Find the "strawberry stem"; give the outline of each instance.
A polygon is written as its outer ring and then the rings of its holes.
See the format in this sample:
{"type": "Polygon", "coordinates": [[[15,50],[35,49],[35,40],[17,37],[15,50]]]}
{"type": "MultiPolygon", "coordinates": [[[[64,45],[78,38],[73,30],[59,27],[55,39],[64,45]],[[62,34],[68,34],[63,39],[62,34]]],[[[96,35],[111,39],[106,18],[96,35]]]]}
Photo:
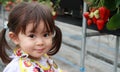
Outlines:
{"type": "Polygon", "coordinates": [[[104,5],[104,0],[99,0],[98,3],[98,7],[100,7],[104,5]]]}
{"type": "Polygon", "coordinates": [[[120,8],[118,6],[117,10],[117,14],[120,12],[120,8]]]}
{"type": "Polygon", "coordinates": [[[103,5],[103,0],[99,0],[98,7],[104,6],[103,5]]]}
{"type": "Polygon", "coordinates": [[[102,7],[104,2],[103,1],[103,0],[100,0],[101,4],[102,7]]]}

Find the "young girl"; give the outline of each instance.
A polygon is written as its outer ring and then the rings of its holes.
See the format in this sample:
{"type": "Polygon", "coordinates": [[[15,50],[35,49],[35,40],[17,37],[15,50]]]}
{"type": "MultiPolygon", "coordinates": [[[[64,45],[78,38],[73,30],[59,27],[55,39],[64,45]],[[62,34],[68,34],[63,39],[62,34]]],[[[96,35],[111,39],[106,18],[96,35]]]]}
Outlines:
{"type": "Polygon", "coordinates": [[[54,55],[55,54],[59,51],[61,44],[62,35],[61,34],[61,30],[56,26],[52,17],[51,11],[47,6],[37,3],[28,3],[24,2],[19,4],[13,8],[9,16],[7,27],[8,27],[7,29],[6,27],[1,31],[0,36],[0,56],[2,61],[7,64],[7,65],[3,72],[61,72],[61,70],[59,68],[51,58],[50,56],[54,55]],[[12,41],[16,46],[15,48],[10,48],[9,43],[8,45],[5,35],[7,33],[8,33],[8,35],[12,41]],[[6,49],[13,49],[14,54],[11,56],[9,56],[6,49]],[[9,29],[9,32],[6,32],[8,29],[9,29]]]}

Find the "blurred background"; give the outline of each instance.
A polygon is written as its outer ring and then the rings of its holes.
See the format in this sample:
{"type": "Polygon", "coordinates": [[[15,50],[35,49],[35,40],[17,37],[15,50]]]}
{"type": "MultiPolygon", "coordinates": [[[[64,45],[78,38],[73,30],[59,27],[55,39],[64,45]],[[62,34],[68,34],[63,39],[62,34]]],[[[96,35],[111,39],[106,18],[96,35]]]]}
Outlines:
{"type": "MultiPolygon", "coordinates": [[[[85,70],[81,72],[114,72],[114,66],[116,51],[116,40],[117,36],[115,35],[110,34],[98,35],[89,37],[85,37],[86,40],[85,45],[86,48],[85,53],[85,59],[86,60],[82,61],[82,45],[84,44],[82,40],[83,40],[83,25],[83,13],[84,1],[82,0],[4,0],[0,1],[0,30],[3,29],[4,23],[7,21],[9,13],[12,8],[16,4],[24,1],[29,2],[37,2],[45,4],[51,7],[53,16],[55,20],[55,24],[62,30],[63,37],[62,44],[60,51],[55,55],[53,57],[60,67],[62,69],[67,72],[80,72],[81,64],[81,62],[84,62],[85,66],[86,67],[82,67],[83,68],[85,68],[85,70]]],[[[117,72],[120,72],[120,50],[118,49],[119,54],[118,52],[117,72]]],[[[94,32],[98,32],[100,31],[89,29],[87,29],[87,32],[91,34],[94,32]]],[[[5,65],[1,62],[0,63],[0,72],[4,69],[5,65]]],[[[8,42],[12,45],[11,41],[8,38],[8,42]]]]}

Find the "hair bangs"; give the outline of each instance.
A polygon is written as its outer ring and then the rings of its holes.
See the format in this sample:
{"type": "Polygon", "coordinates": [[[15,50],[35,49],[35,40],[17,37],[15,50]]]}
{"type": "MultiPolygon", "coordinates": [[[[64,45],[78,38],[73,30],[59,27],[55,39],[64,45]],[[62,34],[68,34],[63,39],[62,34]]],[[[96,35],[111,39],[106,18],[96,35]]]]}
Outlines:
{"type": "MultiPolygon", "coordinates": [[[[37,5],[29,12],[29,15],[26,16],[30,16],[26,18],[30,18],[28,20],[33,23],[33,27],[32,32],[36,32],[35,31],[40,23],[41,19],[44,23],[45,25],[45,28],[43,28],[50,32],[54,33],[55,28],[54,23],[54,21],[52,17],[51,10],[49,9],[45,9],[49,7],[43,7],[43,5],[39,5],[35,4],[37,5]]],[[[27,14],[28,14],[28,13],[27,13],[27,14]]]]}
{"type": "Polygon", "coordinates": [[[35,31],[40,23],[40,22],[42,19],[45,25],[45,29],[47,29],[47,31],[54,33],[55,28],[54,21],[52,17],[52,12],[50,8],[44,5],[37,3],[33,3],[29,4],[26,4],[23,9],[22,6],[19,8],[18,7],[19,11],[15,13],[17,14],[15,15],[20,15],[16,18],[13,19],[17,19],[16,20],[18,24],[15,30],[16,33],[19,33],[20,31],[25,34],[26,28],[27,25],[31,23],[33,23],[33,27],[32,32],[36,32],[35,31]],[[19,12],[21,13],[18,13],[19,12]]]}

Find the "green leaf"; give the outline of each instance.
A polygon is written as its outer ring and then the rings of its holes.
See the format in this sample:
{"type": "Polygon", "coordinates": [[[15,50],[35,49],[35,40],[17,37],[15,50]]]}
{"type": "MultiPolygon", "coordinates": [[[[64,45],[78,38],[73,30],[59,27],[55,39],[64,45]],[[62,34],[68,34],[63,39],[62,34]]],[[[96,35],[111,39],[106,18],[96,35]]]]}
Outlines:
{"type": "MultiPolygon", "coordinates": [[[[112,11],[116,9],[116,0],[104,0],[103,5],[108,8],[108,9],[112,11]]],[[[118,0],[118,1],[119,1],[120,0],[118,0]]]]}
{"type": "Polygon", "coordinates": [[[120,0],[116,0],[116,7],[119,7],[120,5],[120,0]]]}
{"type": "Polygon", "coordinates": [[[107,29],[110,30],[115,30],[120,29],[120,13],[113,15],[109,21],[108,21],[107,25],[107,29]]]}

